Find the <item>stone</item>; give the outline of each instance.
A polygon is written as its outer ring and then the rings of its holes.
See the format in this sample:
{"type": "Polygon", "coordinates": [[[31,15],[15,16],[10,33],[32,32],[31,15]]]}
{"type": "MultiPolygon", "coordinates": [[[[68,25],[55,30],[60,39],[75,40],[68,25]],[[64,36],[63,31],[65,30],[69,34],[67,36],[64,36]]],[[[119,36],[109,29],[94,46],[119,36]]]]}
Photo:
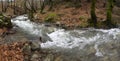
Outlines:
{"type": "Polygon", "coordinates": [[[62,61],[64,60],[60,57],[62,56],[57,56],[59,57],[56,57],[55,61],[62,61]]]}
{"type": "Polygon", "coordinates": [[[54,61],[54,56],[52,54],[48,54],[44,60],[45,61],[54,61]]]}
{"type": "Polygon", "coordinates": [[[31,58],[32,61],[36,61],[39,57],[39,55],[37,54],[33,54],[31,58]]]}
{"type": "Polygon", "coordinates": [[[31,43],[31,48],[33,51],[37,50],[41,50],[39,49],[41,48],[39,43],[41,42],[39,42],[35,41],[31,43]]]}
{"type": "Polygon", "coordinates": [[[24,47],[21,49],[23,49],[23,53],[25,53],[27,55],[31,55],[31,45],[30,47],[29,43],[25,43],[24,47]]]}

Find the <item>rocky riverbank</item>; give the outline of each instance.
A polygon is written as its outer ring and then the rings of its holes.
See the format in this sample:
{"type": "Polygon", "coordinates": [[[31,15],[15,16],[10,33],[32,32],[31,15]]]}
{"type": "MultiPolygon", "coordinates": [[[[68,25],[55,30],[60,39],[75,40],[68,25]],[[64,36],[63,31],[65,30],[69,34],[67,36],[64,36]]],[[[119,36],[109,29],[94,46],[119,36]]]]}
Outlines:
{"type": "MultiPolygon", "coordinates": [[[[32,42],[24,40],[20,41],[21,40],[14,42],[7,43],[1,44],[0,45],[0,61],[43,61],[42,58],[43,58],[42,54],[44,54],[44,55],[48,53],[46,52],[42,52],[39,44],[37,44],[34,42],[32,42]]],[[[1,37],[0,41],[3,41],[5,40],[1,40],[3,39],[1,37]]]]}
{"type": "Polygon", "coordinates": [[[5,41],[4,40],[3,38],[0,38],[0,57],[0,61],[62,61],[61,57],[63,57],[59,54],[61,53],[57,53],[50,51],[52,50],[46,49],[41,49],[40,44],[37,43],[39,42],[33,42],[25,40],[20,40],[13,42],[5,43],[1,44],[1,41],[5,41]]]}

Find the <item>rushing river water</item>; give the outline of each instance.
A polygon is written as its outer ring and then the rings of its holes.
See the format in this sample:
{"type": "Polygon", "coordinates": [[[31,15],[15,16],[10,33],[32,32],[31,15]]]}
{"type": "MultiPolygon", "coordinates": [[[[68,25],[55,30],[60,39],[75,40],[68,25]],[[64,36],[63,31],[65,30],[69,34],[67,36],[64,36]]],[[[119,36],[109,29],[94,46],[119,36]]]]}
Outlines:
{"type": "Polygon", "coordinates": [[[60,53],[64,56],[63,61],[119,61],[120,59],[120,30],[119,28],[107,29],[109,30],[101,29],[90,29],[92,28],[84,29],[80,29],[68,30],[60,29],[53,27],[46,27],[42,24],[38,24],[30,21],[26,16],[19,16],[15,18],[14,18],[11,20],[13,24],[14,24],[20,28],[20,30],[29,36],[31,36],[30,39],[32,40],[36,39],[40,37],[42,37],[45,42],[41,44],[41,47],[45,49],[51,49],[56,52],[62,52],[60,53]],[[50,41],[51,40],[53,41],[50,41]]]}

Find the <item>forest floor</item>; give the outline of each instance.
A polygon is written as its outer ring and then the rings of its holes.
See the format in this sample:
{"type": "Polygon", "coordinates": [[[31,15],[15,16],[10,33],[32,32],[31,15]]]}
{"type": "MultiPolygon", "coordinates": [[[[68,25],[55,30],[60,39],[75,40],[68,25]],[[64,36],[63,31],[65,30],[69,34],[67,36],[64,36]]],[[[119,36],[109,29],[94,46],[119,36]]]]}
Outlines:
{"type": "MultiPolygon", "coordinates": [[[[76,7],[72,5],[75,5],[71,3],[67,3],[59,4],[52,7],[54,8],[50,11],[48,10],[49,8],[49,6],[47,5],[44,10],[44,12],[43,10],[44,14],[41,14],[39,9],[36,14],[35,12],[34,14],[34,18],[35,20],[33,21],[38,22],[42,23],[46,21],[44,20],[47,19],[46,17],[52,14],[54,15],[54,13],[57,17],[57,19],[55,19],[55,23],[63,24],[65,27],[74,28],[79,27],[83,27],[83,28],[88,26],[87,22],[89,18],[90,20],[90,7],[91,3],[90,2],[86,2],[86,0],[82,0],[81,2],[82,4],[76,8],[76,7]]],[[[104,21],[106,18],[106,9],[105,5],[104,0],[100,1],[97,1],[96,6],[96,12],[98,21],[104,21]]],[[[13,17],[15,16],[13,13],[13,9],[9,8],[8,8],[7,12],[3,14],[8,15],[9,15],[13,17]]],[[[18,10],[23,10],[21,9],[20,9],[18,10]]]]}
{"type": "Polygon", "coordinates": [[[24,61],[24,55],[23,57],[24,53],[22,51],[23,43],[18,42],[20,43],[15,42],[15,43],[8,44],[4,44],[0,45],[0,61],[24,61]]]}
{"type": "MultiPolygon", "coordinates": [[[[54,19],[54,23],[57,24],[61,24],[68,28],[72,28],[72,29],[80,27],[81,28],[85,28],[89,26],[88,21],[89,18],[90,20],[90,13],[91,7],[91,3],[86,1],[87,0],[82,0],[80,6],[75,7],[74,4],[68,3],[56,4],[58,5],[53,6],[52,10],[50,12],[49,10],[49,6],[47,5],[43,11],[45,13],[41,14],[39,9],[36,13],[34,13],[33,17],[34,15],[34,21],[37,22],[42,23],[46,22],[46,18],[47,19],[50,17],[58,17],[54,19]]],[[[100,24],[100,26],[100,28],[104,28],[104,26],[103,24],[101,24],[101,21],[102,22],[106,20],[106,9],[107,11],[106,6],[105,0],[99,0],[101,1],[97,1],[96,6],[96,11],[97,19],[99,24],[98,25],[98,29],[99,27],[100,24]],[[103,25],[102,27],[101,25],[102,25],[103,25]]],[[[120,8],[116,6],[114,6],[113,11],[113,20],[117,20],[114,22],[120,23],[119,18],[120,20],[120,14],[117,12],[120,12],[120,8]]],[[[13,9],[9,8],[8,8],[7,12],[4,13],[5,15],[14,17],[15,15],[13,13],[13,9]]],[[[17,10],[21,10],[23,9],[19,9],[17,10]]]]}
{"type": "MultiPolygon", "coordinates": [[[[53,14],[57,14],[59,18],[59,19],[54,22],[58,23],[63,24],[67,27],[71,28],[80,27],[84,27],[82,28],[87,27],[88,24],[87,23],[88,19],[90,19],[90,3],[83,0],[81,6],[77,7],[78,8],[72,7],[71,8],[69,4],[56,5],[55,7],[52,7],[54,8],[50,11],[48,11],[48,8],[50,7],[47,6],[44,11],[46,13],[43,14],[39,13],[39,10],[38,12],[34,14],[35,18],[36,19],[38,19],[34,21],[38,21],[37,20],[40,22],[44,22],[44,21],[48,15],[53,14]]],[[[106,18],[106,7],[104,7],[104,3],[100,1],[98,3],[97,1],[96,8],[96,12],[98,21],[104,21],[106,18]]]]}

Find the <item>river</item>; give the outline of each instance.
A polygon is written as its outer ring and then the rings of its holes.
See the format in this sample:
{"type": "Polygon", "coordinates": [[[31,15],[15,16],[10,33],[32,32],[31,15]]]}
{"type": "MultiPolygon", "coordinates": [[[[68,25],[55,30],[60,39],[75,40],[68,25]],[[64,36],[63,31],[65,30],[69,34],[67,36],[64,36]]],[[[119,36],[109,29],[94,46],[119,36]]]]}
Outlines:
{"type": "Polygon", "coordinates": [[[47,27],[43,24],[35,23],[30,21],[27,16],[23,15],[21,16],[17,16],[19,17],[14,18],[11,20],[12,22],[16,27],[22,33],[30,40],[34,41],[35,40],[39,40],[39,37],[42,37],[44,43],[42,43],[40,44],[43,49],[50,49],[54,51],[52,52],[57,52],[61,53],[61,61],[119,61],[120,59],[120,30],[119,28],[107,29],[93,29],[95,28],[79,29],[67,30],[54,27],[47,27]]]}

